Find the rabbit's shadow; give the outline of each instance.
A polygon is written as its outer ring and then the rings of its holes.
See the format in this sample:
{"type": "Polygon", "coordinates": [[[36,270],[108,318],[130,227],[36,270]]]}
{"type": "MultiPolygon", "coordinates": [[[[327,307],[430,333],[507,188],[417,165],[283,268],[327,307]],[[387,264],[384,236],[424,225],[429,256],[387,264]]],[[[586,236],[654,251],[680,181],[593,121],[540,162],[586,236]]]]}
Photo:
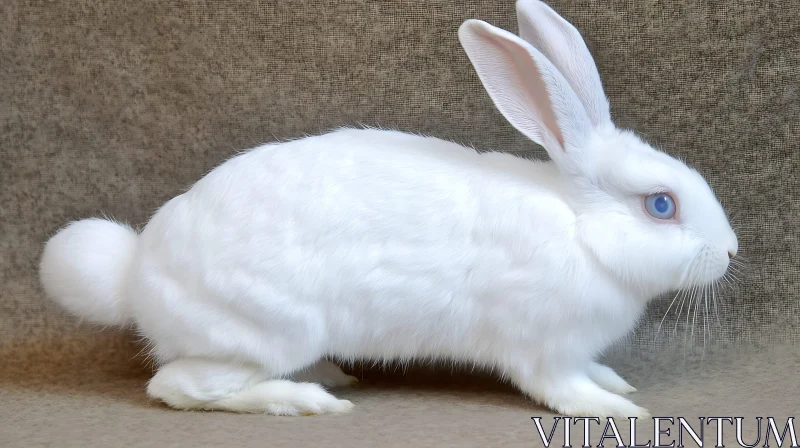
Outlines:
{"type": "Polygon", "coordinates": [[[430,364],[421,362],[400,365],[396,363],[377,366],[369,362],[365,362],[352,365],[338,363],[346,373],[353,375],[359,379],[359,383],[353,388],[336,388],[336,395],[348,399],[357,399],[379,393],[382,398],[401,400],[405,397],[412,397],[416,399],[443,400],[489,406],[499,406],[529,411],[544,409],[528,399],[517,389],[490,372],[477,370],[467,366],[454,366],[443,363],[430,364]]]}
{"type": "MultiPolygon", "coordinates": [[[[142,353],[143,346],[136,342],[134,335],[122,333],[87,332],[76,337],[54,341],[36,341],[0,351],[0,390],[17,391],[29,396],[37,394],[51,394],[98,398],[122,402],[138,407],[164,407],[145,395],[145,385],[155,372],[153,365],[142,353]]],[[[466,403],[519,409],[528,411],[543,410],[514,387],[501,381],[497,375],[475,370],[468,366],[454,366],[443,363],[435,364],[425,363],[374,365],[368,362],[350,364],[337,363],[348,373],[357,377],[361,381],[354,387],[337,388],[333,391],[337,396],[354,401],[369,400],[378,395],[383,402],[407,398],[432,402],[466,403]]]]}

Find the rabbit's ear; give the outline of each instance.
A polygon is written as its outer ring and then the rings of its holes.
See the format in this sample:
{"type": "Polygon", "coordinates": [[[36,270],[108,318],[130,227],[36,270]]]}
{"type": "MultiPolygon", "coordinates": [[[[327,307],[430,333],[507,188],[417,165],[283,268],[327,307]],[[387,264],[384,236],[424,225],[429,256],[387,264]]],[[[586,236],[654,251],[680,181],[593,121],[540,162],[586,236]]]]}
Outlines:
{"type": "Polygon", "coordinates": [[[592,126],[582,104],[563,76],[544,55],[516,35],[479,20],[466,20],[459,29],[459,39],[489,95],[498,109],[514,127],[547,150],[551,158],[557,163],[567,154],[579,151],[584,147],[592,126]]]}
{"type": "Polygon", "coordinates": [[[541,52],[565,77],[583,105],[593,125],[598,126],[610,121],[609,104],[603,90],[599,74],[592,56],[578,30],[546,4],[538,0],[517,0],[516,7],[520,37],[541,52]]]}

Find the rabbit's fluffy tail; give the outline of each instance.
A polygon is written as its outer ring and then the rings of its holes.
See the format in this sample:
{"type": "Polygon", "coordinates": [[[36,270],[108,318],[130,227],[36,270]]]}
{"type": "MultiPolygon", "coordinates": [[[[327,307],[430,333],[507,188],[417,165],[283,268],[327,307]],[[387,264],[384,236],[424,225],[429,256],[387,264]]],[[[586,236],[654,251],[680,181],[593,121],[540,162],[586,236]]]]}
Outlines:
{"type": "Polygon", "coordinates": [[[108,220],[95,218],[73,222],[61,230],[46,243],[40,267],[40,278],[46,294],[76,316],[98,324],[123,326],[129,324],[132,318],[124,287],[130,266],[136,250],[137,233],[129,226],[108,220]]]}

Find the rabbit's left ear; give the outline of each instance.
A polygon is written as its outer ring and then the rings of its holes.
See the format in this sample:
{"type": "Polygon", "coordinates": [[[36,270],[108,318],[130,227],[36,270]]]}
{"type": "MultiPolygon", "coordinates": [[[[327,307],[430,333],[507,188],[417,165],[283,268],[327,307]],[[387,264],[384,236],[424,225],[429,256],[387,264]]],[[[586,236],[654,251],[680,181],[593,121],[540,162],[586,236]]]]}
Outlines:
{"type": "Polygon", "coordinates": [[[593,125],[598,126],[610,121],[609,104],[603,90],[599,74],[594,61],[582,37],[577,29],[548,6],[539,0],[518,0],[516,6],[519,31],[520,37],[537,49],[561,72],[583,105],[593,125]]]}
{"type": "Polygon", "coordinates": [[[485,88],[498,109],[513,126],[532,140],[543,146],[556,164],[561,165],[569,159],[579,158],[586,150],[586,143],[593,129],[583,106],[565,78],[543,54],[516,35],[479,20],[470,19],[464,22],[459,29],[459,39],[485,88]]]}

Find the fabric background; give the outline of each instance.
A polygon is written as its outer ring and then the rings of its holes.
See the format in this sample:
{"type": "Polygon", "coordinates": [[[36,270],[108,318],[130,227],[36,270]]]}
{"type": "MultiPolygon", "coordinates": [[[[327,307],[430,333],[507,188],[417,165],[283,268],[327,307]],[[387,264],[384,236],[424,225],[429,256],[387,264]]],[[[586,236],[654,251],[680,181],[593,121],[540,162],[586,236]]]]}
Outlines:
{"type": "MultiPolygon", "coordinates": [[[[74,362],[74,353],[104,354],[102,364],[129,361],[138,349],[131,335],[82,326],[44,299],[35,273],[43,242],[67,221],[105,213],[141,227],[159,206],[237,151],[265,142],[322,132],[343,125],[366,124],[434,135],[488,150],[510,151],[528,157],[546,158],[545,152],[512,129],[494,108],[457,41],[456,29],[466,18],[479,18],[516,33],[513,1],[235,0],[227,1],[7,0],[0,2],[0,206],[0,351],[6,364],[25,364],[30,372],[42,363],[74,362]]],[[[552,0],[550,4],[579,28],[595,58],[618,126],[635,129],[652,143],[685,160],[705,175],[732,217],[748,267],[736,289],[721,297],[720,321],[705,338],[700,321],[693,332],[672,310],[656,334],[670,298],[653,302],[636,333],[620,347],[636,356],[672,348],[785,346],[800,341],[800,202],[796,195],[800,188],[800,8],[789,0],[743,0],[552,0]]]]}
{"type": "MultiPolygon", "coordinates": [[[[457,40],[456,28],[466,18],[479,18],[516,32],[513,2],[315,1],[142,2],[104,1],[2,1],[3,26],[0,32],[0,152],[0,281],[1,285],[0,344],[35,337],[58,337],[75,329],[74,322],[43,300],[35,273],[43,242],[66,221],[104,213],[142,226],[153,211],[236,151],[267,142],[359,123],[429,134],[486,149],[509,151],[543,159],[546,155],[507,124],[488,99],[457,40]]],[[[800,333],[800,200],[800,154],[797,147],[800,123],[800,9],[782,1],[559,1],[551,4],[580,30],[596,59],[617,124],[634,129],[672,155],[681,157],[704,174],[733,218],[749,268],[737,291],[725,294],[715,337],[721,342],[781,342],[797,340],[800,333]]],[[[642,346],[655,344],[655,330],[670,301],[655,302],[631,343],[642,346]]],[[[668,340],[674,326],[674,312],[664,324],[660,341],[668,340]]]]}

